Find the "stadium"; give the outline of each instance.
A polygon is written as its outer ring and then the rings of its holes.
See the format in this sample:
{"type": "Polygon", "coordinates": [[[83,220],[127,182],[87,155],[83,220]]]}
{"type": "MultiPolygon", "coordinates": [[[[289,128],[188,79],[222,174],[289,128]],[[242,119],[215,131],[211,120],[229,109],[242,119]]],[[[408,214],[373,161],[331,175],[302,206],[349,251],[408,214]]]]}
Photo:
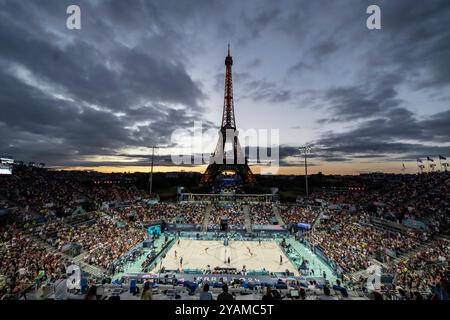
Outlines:
{"type": "MultiPolygon", "coordinates": [[[[291,21],[303,21],[289,10],[270,10],[250,19],[251,10],[230,14],[249,31],[259,23],[265,25],[239,37],[227,21],[208,21],[209,4],[192,23],[199,30],[193,35],[165,24],[171,21],[177,26],[189,15],[187,7],[168,7],[169,12],[180,10],[172,20],[166,18],[163,4],[147,7],[142,0],[128,17],[122,4],[106,1],[102,4],[80,6],[72,15],[84,14],[84,8],[105,14],[59,32],[51,9],[34,12],[45,17],[32,22],[33,30],[11,27],[24,41],[7,40],[9,32],[0,31],[8,49],[0,49],[0,114],[0,299],[17,301],[140,300],[298,301],[303,300],[450,300],[450,197],[448,100],[440,86],[448,75],[439,72],[446,68],[427,61],[428,70],[420,70],[410,77],[437,72],[436,78],[396,83],[406,69],[402,63],[409,47],[375,63],[388,65],[373,75],[366,72],[347,82],[342,79],[357,72],[361,56],[349,58],[345,47],[313,34],[301,40],[314,42],[304,49],[301,63],[291,53],[291,21]],[[219,135],[207,153],[207,163],[176,165],[171,156],[188,142],[170,140],[172,132],[204,117],[207,127],[219,135]],[[238,127],[240,117],[257,129],[273,122],[287,132],[286,143],[249,145],[238,127]],[[202,23],[216,24],[236,41],[242,63],[232,55],[232,46],[197,38],[198,34],[209,30],[202,23]],[[430,100],[430,111],[424,111],[406,98],[407,93],[435,85],[439,93],[427,90],[417,101],[430,100]],[[267,48],[267,39],[283,42],[290,49],[267,48]],[[97,28],[112,27],[110,45],[97,28]],[[306,73],[309,78],[300,82],[302,89],[288,87],[306,73]],[[36,48],[45,57],[37,64],[31,51],[36,48]],[[277,19],[272,29],[263,29],[270,16],[277,19]],[[120,15],[122,24],[115,26],[109,19],[120,15]],[[330,65],[346,68],[333,71],[336,78],[326,69],[330,65]],[[262,159],[263,150],[280,159],[262,159]],[[278,173],[263,171],[276,162],[278,173]],[[260,36],[256,51],[247,46],[260,36]],[[393,68],[386,60],[402,57],[393,68]],[[220,108],[199,106],[220,101],[220,108]],[[156,25],[147,26],[151,10],[156,25]],[[234,63],[244,71],[233,74],[234,63]],[[74,52],[81,57],[71,60],[68,53],[74,52]],[[156,148],[168,153],[155,155],[156,148]],[[281,68],[286,77],[278,80],[281,68]],[[301,109],[301,126],[296,124],[301,109]],[[206,58],[199,51],[212,52],[206,58]],[[261,80],[251,78],[262,72],[261,80]],[[200,50],[204,40],[208,50],[200,50]]],[[[414,40],[424,34],[433,34],[437,42],[414,55],[419,61],[448,39],[448,35],[426,29],[437,25],[426,20],[423,28],[403,38],[414,40]]],[[[1,0],[2,25],[18,11],[28,17],[21,4],[1,0]]],[[[363,38],[353,29],[347,30],[352,40],[363,38]]],[[[397,27],[387,16],[387,29],[397,27]]],[[[212,7],[216,12],[228,9],[212,7]]],[[[360,18],[351,21],[359,26],[360,18]]],[[[219,31],[214,37],[225,37],[219,31]]]]}
{"type": "MultiPolygon", "coordinates": [[[[148,196],[148,191],[139,189],[129,181],[137,178],[133,174],[125,175],[56,171],[23,164],[13,164],[12,175],[2,175],[2,259],[1,270],[3,299],[83,299],[93,292],[100,299],[141,299],[146,286],[150,285],[152,299],[170,299],[199,300],[207,283],[214,300],[222,293],[225,283],[229,292],[235,300],[260,300],[271,290],[274,299],[318,299],[323,298],[344,300],[375,299],[380,295],[387,299],[431,299],[440,293],[444,299],[448,281],[449,227],[448,196],[450,177],[444,172],[414,175],[368,175],[357,178],[353,177],[335,178],[342,188],[314,188],[310,197],[299,196],[296,202],[280,202],[276,194],[259,197],[255,195],[212,194],[194,195],[199,199],[165,202],[148,196]],[[380,182],[389,183],[390,189],[380,187],[380,182]],[[419,192],[421,197],[411,197],[419,192]]],[[[192,195],[181,194],[179,198],[196,198],[192,195]]]]}

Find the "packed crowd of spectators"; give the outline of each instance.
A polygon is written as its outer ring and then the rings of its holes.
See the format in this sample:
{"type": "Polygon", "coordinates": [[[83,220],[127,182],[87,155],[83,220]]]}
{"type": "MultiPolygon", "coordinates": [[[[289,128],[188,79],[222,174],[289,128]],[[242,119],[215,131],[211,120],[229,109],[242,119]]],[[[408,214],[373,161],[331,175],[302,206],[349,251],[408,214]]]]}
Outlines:
{"type": "Polygon", "coordinates": [[[273,204],[271,203],[262,203],[258,204],[252,204],[250,207],[250,213],[253,225],[254,224],[259,224],[263,225],[266,224],[273,224],[274,213],[273,212],[273,204]]]}
{"type": "Polygon", "coordinates": [[[0,190],[0,199],[2,208],[11,208],[16,212],[18,217],[47,216],[54,216],[52,215],[65,216],[70,215],[80,208],[84,208],[95,209],[100,207],[103,202],[119,202],[132,201],[143,197],[146,193],[132,185],[121,186],[120,184],[114,184],[107,180],[97,181],[98,177],[96,175],[84,172],[70,171],[53,171],[40,168],[25,166],[14,166],[14,175],[6,176],[0,176],[1,189],[0,190]]]}
{"type": "Polygon", "coordinates": [[[355,272],[362,269],[366,269],[369,265],[369,258],[375,258],[376,253],[380,252],[384,254],[389,249],[399,255],[412,250],[427,240],[427,235],[420,232],[409,231],[405,234],[397,233],[392,233],[388,231],[377,229],[366,223],[367,216],[363,214],[354,214],[350,213],[346,210],[340,210],[316,227],[312,234],[313,244],[320,246],[328,257],[340,265],[346,272],[355,272]]]}
{"type": "MultiPolygon", "coordinates": [[[[18,166],[12,176],[1,177],[0,207],[12,210],[17,223],[5,225],[0,229],[0,275],[7,282],[1,294],[14,294],[37,282],[54,280],[63,274],[67,261],[59,254],[46,249],[40,241],[47,243],[61,253],[66,244],[79,244],[85,253],[84,262],[115,272],[122,271],[124,265],[135,260],[143,254],[139,249],[129,252],[148,236],[144,224],[162,221],[195,224],[202,224],[208,203],[150,204],[143,201],[145,193],[130,185],[125,187],[91,177],[86,181],[86,173],[51,171],[34,167],[18,166]],[[107,215],[99,212],[90,212],[103,207],[103,203],[118,203],[122,206],[111,206],[107,215]],[[75,211],[89,212],[86,219],[75,211]]],[[[383,175],[357,191],[341,190],[326,190],[315,192],[311,198],[321,200],[318,204],[280,206],[280,213],[285,223],[313,223],[321,213],[326,213],[310,234],[312,243],[320,247],[327,256],[349,273],[367,269],[371,259],[380,255],[401,256],[393,264],[396,286],[417,292],[422,292],[437,284],[448,285],[449,263],[449,241],[438,238],[448,234],[450,223],[450,175],[441,173],[430,173],[421,175],[383,175]],[[398,232],[373,226],[370,221],[374,217],[401,224],[408,220],[420,221],[430,228],[398,232]]],[[[241,225],[245,224],[244,207],[242,203],[213,204],[209,221],[218,225],[222,217],[228,217],[229,225],[241,225]]],[[[272,224],[274,219],[273,203],[248,204],[251,219],[253,224],[272,224]]]]}
{"type": "Polygon", "coordinates": [[[396,286],[408,291],[425,292],[437,284],[440,284],[444,280],[448,282],[450,270],[450,241],[445,239],[439,239],[433,244],[398,261],[395,266],[396,272],[395,282],[396,286]]]}
{"type": "Polygon", "coordinates": [[[243,210],[243,205],[239,204],[213,204],[210,215],[210,220],[216,225],[220,224],[222,218],[228,217],[228,225],[243,225],[245,222],[245,218],[243,210]]]}
{"type": "Polygon", "coordinates": [[[435,172],[426,174],[416,175],[383,175],[380,177],[373,178],[366,182],[367,187],[359,191],[340,190],[342,191],[328,190],[315,192],[312,197],[321,199],[331,204],[344,205],[351,207],[356,211],[364,211],[374,216],[399,223],[403,223],[408,219],[422,221],[430,227],[430,232],[444,234],[449,234],[450,230],[450,174],[446,173],[435,172]]]}
{"type": "Polygon", "coordinates": [[[290,205],[283,205],[279,207],[281,216],[285,224],[294,223],[304,223],[312,225],[322,210],[308,206],[290,205]]]}
{"type": "Polygon", "coordinates": [[[448,235],[450,218],[450,176],[446,173],[431,173],[419,175],[380,175],[367,178],[365,188],[356,188],[356,190],[325,190],[313,193],[313,198],[318,211],[327,210],[326,219],[322,219],[319,225],[311,233],[313,243],[319,246],[329,258],[337,263],[348,273],[368,268],[370,258],[388,256],[396,261],[395,257],[403,257],[393,266],[387,261],[395,271],[397,285],[411,291],[418,292],[428,289],[443,280],[448,284],[449,274],[449,259],[448,242],[441,239],[438,246],[432,241],[436,237],[448,235]],[[373,217],[388,222],[384,228],[370,224],[373,217]],[[404,226],[399,230],[389,229],[389,221],[404,226]],[[406,228],[408,220],[415,222],[416,229],[406,228]]]}
{"type": "Polygon", "coordinates": [[[50,283],[61,277],[64,274],[67,261],[59,255],[54,253],[48,252],[36,242],[27,237],[24,232],[13,227],[9,228],[4,228],[0,229],[0,274],[3,284],[0,290],[0,297],[16,295],[30,287],[40,283],[46,282],[50,283]]]}
{"type": "Polygon", "coordinates": [[[113,216],[117,217],[123,221],[130,222],[137,222],[141,225],[151,223],[156,223],[162,221],[169,223],[174,223],[179,222],[191,224],[201,224],[204,218],[206,207],[206,205],[201,203],[184,203],[172,204],[168,203],[148,204],[140,202],[135,203],[124,207],[111,209],[113,216]]]}
{"type": "Polygon", "coordinates": [[[118,227],[116,222],[100,213],[93,213],[90,220],[72,227],[60,221],[53,221],[33,228],[33,232],[49,244],[60,250],[67,244],[75,243],[81,245],[88,253],[85,257],[85,262],[102,267],[102,268],[109,269],[113,262],[146,238],[146,233],[144,229],[136,229],[128,226],[118,227]]]}

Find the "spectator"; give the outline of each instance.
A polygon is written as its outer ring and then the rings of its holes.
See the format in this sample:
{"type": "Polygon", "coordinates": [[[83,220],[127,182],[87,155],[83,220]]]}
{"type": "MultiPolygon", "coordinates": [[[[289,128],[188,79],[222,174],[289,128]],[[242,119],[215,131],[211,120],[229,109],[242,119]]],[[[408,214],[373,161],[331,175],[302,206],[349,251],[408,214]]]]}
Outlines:
{"type": "Polygon", "coordinates": [[[144,283],[143,289],[141,295],[141,300],[152,300],[153,298],[152,288],[151,288],[149,280],[144,283]]]}
{"type": "Polygon", "coordinates": [[[272,290],[270,286],[267,286],[266,291],[267,292],[263,295],[262,300],[263,301],[269,301],[274,300],[274,298],[272,294],[272,290]]]}
{"type": "Polygon", "coordinates": [[[208,285],[210,284],[206,283],[203,288],[203,290],[200,294],[199,300],[213,300],[212,294],[209,291],[210,286],[208,285]]]}
{"type": "Polygon", "coordinates": [[[97,300],[97,286],[95,285],[91,285],[85,297],[85,300],[97,300]]]}
{"type": "Polygon", "coordinates": [[[276,300],[282,300],[283,298],[279,291],[275,289],[276,290],[272,290],[272,295],[275,301],[276,300]]]}
{"type": "Polygon", "coordinates": [[[300,288],[299,292],[300,300],[306,300],[306,290],[304,288],[300,288]]]}
{"type": "Polygon", "coordinates": [[[348,297],[348,293],[346,288],[341,286],[341,282],[338,278],[336,281],[336,285],[333,286],[333,289],[339,291],[343,297],[348,297]]]}
{"type": "Polygon", "coordinates": [[[317,299],[320,300],[339,300],[336,297],[332,296],[331,295],[330,289],[326,284],[323,288],[323,295],[322,295],[317,299]]]}
{"type": "Polygon", "coordinates": [[[381,301],[384,300],[382,294],[376,291],[375,290],[372,294],[373,296],[373,300],[377,301],[381,301]]]}
{"type": "Polygon", "coordinates": [[[222,289],[222,293],[219,294],[217,300],[234,300],[234,297],[227,291],[229,290],[227,284],[223,284],[222,289]]]}

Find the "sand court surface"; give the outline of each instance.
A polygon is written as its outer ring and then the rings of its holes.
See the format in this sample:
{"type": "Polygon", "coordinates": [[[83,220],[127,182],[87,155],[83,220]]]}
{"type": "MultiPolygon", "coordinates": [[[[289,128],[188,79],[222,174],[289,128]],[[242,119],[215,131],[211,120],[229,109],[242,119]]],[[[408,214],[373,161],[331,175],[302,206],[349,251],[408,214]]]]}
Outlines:
{"type": "MultiPolygon", "coordinates": [[[[229,246],[224,246],[223,241],[191,240],[185,240],[181,239],[179,245],[177,241],[168,252],[162,261],[162,266],[167,269],[172,270],[180,268],[180,258],[183,258],[182,268],[187,269],[206,269],[209,264],[211,268],[218,267],[236,268],[237,270],[241,270],[245,264],[247,270],[262,270],[264,267],[267,271],[274,272],[283,272],[288,270],[296,275],[300,275],[293,265],[279,247],[275,241],[261,241],[261,245],[258,241],[229,241],[229,246]],[[280,264],[280,254],[282,257],[282,264],[280,264]],[[228,258],[230,258],[230,262],[228,265],[228,258]]],[[[161,266],[159,262],[156,270],[161,266]]]]}

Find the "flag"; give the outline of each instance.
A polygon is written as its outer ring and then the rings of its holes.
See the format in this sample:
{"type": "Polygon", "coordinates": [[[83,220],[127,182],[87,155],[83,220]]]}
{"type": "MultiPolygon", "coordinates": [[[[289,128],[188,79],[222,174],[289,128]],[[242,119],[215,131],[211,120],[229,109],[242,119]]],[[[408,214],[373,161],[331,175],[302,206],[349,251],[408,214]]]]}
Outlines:
{"type": "Polygon", "coordinates": [[[446,160],[446,157],[439,155],[439,159],[442,160],[446,160]]]}
{"type": "Polygon", "coordinates": [[[405,170],[406,168],[404,163],[402,163],[402,169],[405,170]]]}
{"type": "Polygon", "coordinates": [[[429,157],[427,157],[427,160],[433,162],[435,161],[429,157]]]}
{"type": "Polygon", "coordinates": [[[422,160],[421,159],[417,159],[417,162],[422,163],[422,160]]]}

